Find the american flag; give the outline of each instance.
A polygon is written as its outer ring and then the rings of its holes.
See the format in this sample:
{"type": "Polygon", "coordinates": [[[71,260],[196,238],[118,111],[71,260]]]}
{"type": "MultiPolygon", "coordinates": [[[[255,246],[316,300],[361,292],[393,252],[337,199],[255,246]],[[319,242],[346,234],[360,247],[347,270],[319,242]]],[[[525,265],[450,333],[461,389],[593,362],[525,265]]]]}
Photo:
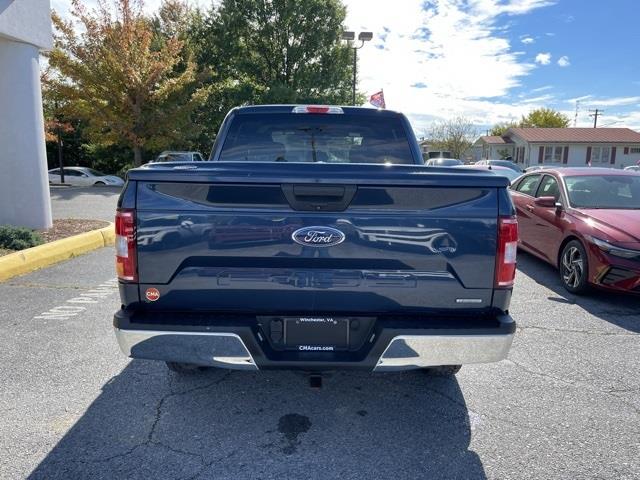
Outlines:
{"type": "Polygon", "coordinates": [[[382,109],[386,108],[386,104],[385,103],[383,89],[378,92],[373,94],[370,98],[369,103],[377,107],[382,109]]]}

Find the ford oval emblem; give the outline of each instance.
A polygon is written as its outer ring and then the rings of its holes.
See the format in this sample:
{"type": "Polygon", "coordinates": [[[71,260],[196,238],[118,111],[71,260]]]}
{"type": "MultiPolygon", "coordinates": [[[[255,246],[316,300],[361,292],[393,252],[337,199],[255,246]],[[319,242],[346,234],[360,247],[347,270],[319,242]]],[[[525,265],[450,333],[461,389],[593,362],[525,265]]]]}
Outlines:
{"type": "Polygon", "coordinates": [[[327,247],[337,245],[341,243],[345,240],[345,234],[339,230],[331,227],[323,226],[311,226],[298,229],[292,233],[292,239],[297,243],[304,246],[321,247],[327,247]]]}

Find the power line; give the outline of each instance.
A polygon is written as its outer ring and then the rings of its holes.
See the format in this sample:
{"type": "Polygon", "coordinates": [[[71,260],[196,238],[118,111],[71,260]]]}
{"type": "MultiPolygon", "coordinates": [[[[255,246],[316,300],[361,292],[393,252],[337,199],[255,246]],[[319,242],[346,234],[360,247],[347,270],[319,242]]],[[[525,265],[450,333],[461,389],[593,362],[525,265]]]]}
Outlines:
{"type": "Polygon", "coordinates": [[[589,110],[590,112],[594,112],[593,114],[589,114],[590,117],[594,117],[594,123],[593,128],[597,128],[597,122],[598,118],[604,111],[600,109],[596,108],[595,110],[589,110]]]}

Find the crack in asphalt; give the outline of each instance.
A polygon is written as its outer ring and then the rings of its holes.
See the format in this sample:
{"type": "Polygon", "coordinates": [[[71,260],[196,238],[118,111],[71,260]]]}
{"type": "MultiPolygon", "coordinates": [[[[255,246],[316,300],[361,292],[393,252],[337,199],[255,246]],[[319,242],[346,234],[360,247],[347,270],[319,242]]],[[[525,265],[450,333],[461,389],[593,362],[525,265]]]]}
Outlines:
{"type": "Polygon", "coordinates": [[[227,460],[234,456],[237,452],[235,450],[227,454],[217,458],[209,462],[204,463],[202,467],[194,474],[188,477],[185,477],[181,480],[194,480],[204,473],[209,468],[215,464],[222,461],[227,460]]]}
{"type": "Polygon", "coordinates": [[[155,419],[148,434],[146,444],[152,444],[156,428],[160,420],[164,403],[169,399],[176,396],[180,396],[202,390],[205,390],[221,383],[227,379],[231,374],[233,370],[229,370],[219,378],[204,385],[201,385],[177,392],[171,391],[160,399],[156,407],[155,419]]]}
{"type": "MultiPolygon", "coordinates": [[[[221,459],[216,459],[208,463],[201,454],[199,454],[175,448],[164,443],[153,439],[157,426],[161,418],[162,413],[162,409],[166,401],[172,397],[186,395],[198,391],[207,389],[219,384],[228,378],[232,373],[231,369],[221,377],[211,382],[181,391],[171,391],[163,396],[158,402],[155,408],[155,414],[153,423],[147,436],[146,440],[135,445],[126,451],[107,457],[90,460],[82,460],[74,459],[70,461],[75,463],[86,464],[107,463],[115,459],[126,457],[132,454],[138,449],[142,447],[161,447],[178,454],[198,458],[203,467],[198,473],[198,475],[207,468],[221,459]]],[[[69,462],[68,458],[65,462],[69,462]]],[[[235,451],[231,453],[235,454],[235,451]]]]}
{"type": "Polygon", "coordinates": [[[573,382],[556,376],[533,370],[511,359],[506,359],[505,361],[514,365],[526,372],[532,375],[546,378],[552,380],[574,387],[584,388],[594,393],[598,393],[615,399],[619,401],[632,410],[638,415],[640,415],[640,408],[639,408],[607,390],[595,388],[587,382],[581,381],[577,381],[573,382]]]}
{"type": "Polygon", "coordinates": [[[616,332],[594,331],[587,330],[567,329],[557,328],[551,327],[529,326],[516,326],[517,330],[539,330],[552,332],[559,333],[575,333],[591,335],[604,336],[639,336],[639,333],[621,332],[616,332]]]}

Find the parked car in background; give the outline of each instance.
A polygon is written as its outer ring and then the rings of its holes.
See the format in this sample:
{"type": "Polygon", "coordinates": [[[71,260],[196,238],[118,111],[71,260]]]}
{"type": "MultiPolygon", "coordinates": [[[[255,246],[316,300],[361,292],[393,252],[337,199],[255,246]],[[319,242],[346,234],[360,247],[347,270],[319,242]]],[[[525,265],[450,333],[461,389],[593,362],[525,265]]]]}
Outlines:
{"type": "Polygon", "coordinates": [[[451,152],[447,151],[430,151],[425,154],[422,156],[426,155],[426,159],[441,158],[452,158],[452,156],[451,152]]]}
{"type": "Polygon", "coordinates": [[[640,166],[636,165],[632,166],[628,166],[624,168],[624,170],[629,171],[631,171],[640,172],[640,166]]]}
{"type": "Polygon", "coordinates": [[[481,160],[475,163],[475,165],[486,165],[499,166],[509,168],[519,173],[523,173],[523,169],[520,166],[509,160],[500,160],[484,159],[486,160],[481,160]]]}
{"type": "MultiPolygon", "coordinates": [[[[64,167],[64,179],[65,183],[74,186],[123,186],[124,180],[114,175],[108,175],[93,169],[85,167],[64,167]]],[[[60,168],[56,168],[48,171],[49,183],[61,183],[60,168]]]]}
{"type": "Polygon", "coordinates": [[[158,157],[150,162],[149,163],[177,162],[195,162],[204,161],[204,159],[199,152],[191,151],[163,151],[158,157]]]}
{"type": "Polygon", "coordinates": [[[584,167],[555,169],[527,173],[511,186],[512,196],[516,208],[520,232],[519,247],[557,267],[564,287],[571,293],[584,293],[591,286],[606,289],[640,294],[640,173],[613,169],[584,167]]]}
{"type": "Polygon", "coordinates": [[[449,158],[429,158],[425,163],[426,166],[430,166],[447,167],[463,165],[463,162],[457,159],[449,158]]]}
{"type": "Polygon", "coordinates": [[[459,165],[459,167],[464,168],[468,168],[484,170],[488,170],[497,175],[507,177],[511,183],[522,175],[520,173],[510,168],[501,166],[485,165],[476,165],[459,165]]]}
{"type": "Polygon", "coordinates": [[[560,165],[552,164],[540,164],[538,165],[533,165],[525,168],[523,172],[527,173],[544,169],[554,168],[558,168],[562,167],[560,165]]]}

